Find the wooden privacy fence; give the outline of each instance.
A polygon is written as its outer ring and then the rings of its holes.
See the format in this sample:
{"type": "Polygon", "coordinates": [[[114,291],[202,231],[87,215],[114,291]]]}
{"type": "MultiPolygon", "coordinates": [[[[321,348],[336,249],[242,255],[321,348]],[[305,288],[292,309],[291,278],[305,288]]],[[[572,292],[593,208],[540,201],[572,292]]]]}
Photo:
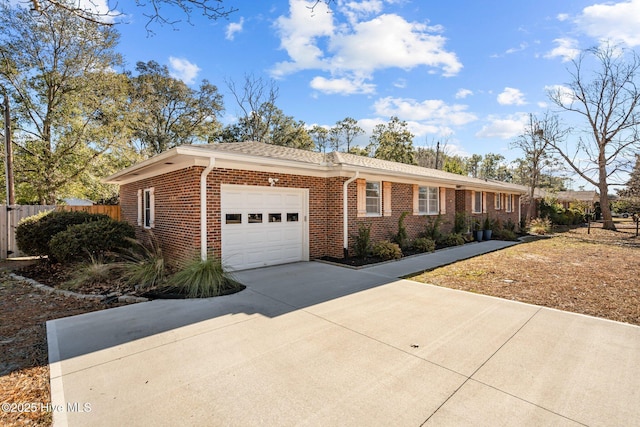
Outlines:
{"type": "Polygon", "coordinates": [[[9,207],[6,205],[0,205],[0,259],[3,259],[24,256],[17,247],[15,239],[15,230],[21,219],[37,214],[44,211],[60,210],[65,211],[83,211],[91,213],[96,213],[105,214],[114,219],[121,220],[121,211],[119,205],[70,206],[64,205],[59,206],[53,205],[13,205],[9,207]]]}

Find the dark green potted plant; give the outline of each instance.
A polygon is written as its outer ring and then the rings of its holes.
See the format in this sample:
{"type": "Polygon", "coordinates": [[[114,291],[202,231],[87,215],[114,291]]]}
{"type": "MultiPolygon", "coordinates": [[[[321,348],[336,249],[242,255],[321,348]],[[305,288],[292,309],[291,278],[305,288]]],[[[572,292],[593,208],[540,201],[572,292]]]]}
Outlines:
{"type": "Polygon", "coordinates": [[[473,227],[474,237],[476,241],[481,242],[483,239],[483,231],[480,226],[480,222],[478,219],[474,219],[473,222],[473,227]]]}
{"type": "Polygon", "coordinates": [[[490,216],[486,216],[484,221],[483,228],[483,240],[491,240],[492,234],[493,225],[493,221],[488,217],[490,216]]]}

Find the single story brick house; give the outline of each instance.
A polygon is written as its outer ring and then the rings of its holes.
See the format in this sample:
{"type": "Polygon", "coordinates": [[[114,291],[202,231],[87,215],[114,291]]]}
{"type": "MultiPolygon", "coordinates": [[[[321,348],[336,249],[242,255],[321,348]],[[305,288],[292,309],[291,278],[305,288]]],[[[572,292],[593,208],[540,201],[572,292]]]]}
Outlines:
{"type": "Polygon", "coordinates": [[[122,217],[136,226],[140,234],[145,229],[153,230],[169,260],[179,260],[199,254],[203,258],[211,254],[220,257],[229,270],[238,270],[325,257],[343,257],[352,247],[360,222],[371,224],[371,238],[373,242],[390,238],[398,229],[398,219],[403,212],[407,212],[404,222],[410,238],[416,238],[425,228],[428,217],[443,216],[443,232],[452,229],[456,212],[465,212],[479,219],[487,217],[519,223],[521,188],[504,183],[477,179],[427,168],[336,152],[326,154],[254,142],[179,146],[108,177],[105,182],[119,184],[122,217]]]}

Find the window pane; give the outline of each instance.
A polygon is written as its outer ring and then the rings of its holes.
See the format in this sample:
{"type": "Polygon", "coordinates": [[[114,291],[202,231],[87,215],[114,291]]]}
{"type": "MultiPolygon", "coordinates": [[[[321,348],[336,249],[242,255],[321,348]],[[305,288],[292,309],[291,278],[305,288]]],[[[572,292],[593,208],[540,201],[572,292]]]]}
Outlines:
{"type": "Polygon", "coordinates": [[[241,222],[241,214],[237,213],[238,214],[226,214],[225,217],[226,224],[240,224],[241,222]]]}
{"type": "Polygon", "coordinates": [[[258,214],[248,214],[248,223],[262,223],[263,215],[260,213],[256,213],[258,214]]]}
{"type": "Polygon", "coordinates": [[[150,191],[146,190],[144,193],[144,226],[148,228],[151,226],[151,195],[150,191]]]}
{"type": "Polygon", "coordinates": [[[299,218],[299,214],[297,213],[287,213],[287,222],[298,222],[299,218]]]}
{"type": "Polygon", "coordinates": [[[270,224],[271,223],[278,223],[282,221],[282,215],[279,213],[270,213],[268,216],[270,224]]]}
{"type": "Polygon", "coordinates": [[[474,212],[482,212],[482,193],[480,192],[475,192],[474,195],[474,212]]]}
{"type": "Polygon", "coordinates": [[[366,212],[373,214],[380,214],[380,183],[376,182],[366,182],[366,212]]]}
{"type": "Polygon", "coordinates": [[[429,197],[429,213],[433,214],[438,213],[439,209],[438,208],[438,188],[436,187],[429,187],[428,193],[429,197]]]}

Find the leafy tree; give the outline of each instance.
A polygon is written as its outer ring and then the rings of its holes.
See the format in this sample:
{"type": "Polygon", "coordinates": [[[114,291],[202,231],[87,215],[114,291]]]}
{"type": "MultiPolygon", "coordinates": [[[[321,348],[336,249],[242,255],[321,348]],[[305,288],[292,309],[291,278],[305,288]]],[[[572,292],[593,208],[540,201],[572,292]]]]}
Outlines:
{"type": "Polygon", "coordinates": [[[480,165],[480,178],[486,179],[499,179],[498,172],[502,163],[505,159],[503,155],[492,153],[487,153],[484,157],[480,165]]]}
{"type": "Polygon", "coordinates": [[[465,162],[463,158],[459,156],[454,156],[452,157],[448,157],[445,161],[443,167],[443,171],[444,171],[461,175],[467,175],[468,173],[465,166],[465,162]]]}
{"type": "Polygon", "coordinates": [[[370,138],[369,151],[375,158],[409,164],[416,164],[412,140],[414,136],[407,128],[407,123],[393,116],[387,124],[380,124],[375,127],[370,138]]]}
{"type": "Polygon", "coordinates": [[[480,167],[482,160],[482,156],[477,154],[473,154],[473,155],[467,158],[466,165],[466,169],[471,177],[478,178],[480,175],[480,167]]]}
{"type": "Polygon", "coordinates": [[[362,128],[358,126],[357,121],[350,117],[349,117],[337,122],[334,127],[330,131],[330,138],[332,149],[335,151],[341,151],[341,148],[346,145],[345,151],[350,152],[354,139],[366,132],[362,128]]]}
{"type": "MultiPolygon", "coordinates": [[[[547,112],[542,119],[538,119],[534,114],[529,114],[529,121],[526,126],[523,133],[517,137],[518,138],[511,143],[511,147],[520,149],[524,155],[521,165],[523,169],[521,173],[523,184],[529,187],[529,199],[534,201],[534,195],[535,189],[539,186],[543,169],[548,166],[556,162],[551,146],[563,140],[568,132],[560,127],[558,117],[547,112]]],[[[529,203],[529,208],[526,215],[529,220],[535,217],[535,203],[529,203]]]]}
{"type": "Polygon", "coordinates": [[[330,131],[326,128],[316,125],[315,125],[308,131],[315,145],[317,151],[322,152],[326,152],[327,147],[330,141],[330,131]]]}
{"type": "Polygon", "coordinates": [[[182,81],[170,76],[168,67],[159,65],[156,61],[138,62],[136,68],[138,75],[131,79],[132,91],[132,108],[133,112],[132,129],[140,147],[140,151],[148,156],[158,154],[176,146],[198,142],[207,142],[212,134],[216,133],[220,125],[217,119],[223,109],[221,96],[216,87],[204,79],[197,90],[191,89],[182,81]]]}
{"type": "Polygon", "coordinates": [[[45,14],[33,16],[23,8],[2,3],[0,9],[0,82],[12,96],[15,106],[15,132],[14,136],[16,185],[19,200],[35,202],[46,204],[55,203],[58,195],[93,167],[100,156],[117,146],[126,145],[129,138],[126,131],[126,101],[128,95],[126,77],[113,71],[121,62],[121,56],[114,51],[119,35],[113,30],[78,18],[62,9],[52,9],[45,14]]]}
{"type": "Polygon", "coordinates": [[[266,142],[276,145],[284,146],[307,150],[313,150],[314,146],[314,142],[306,129],[306,124],[302,121],[296,121],[293,117],[284,115],[282,111],[274,107],[271,124],[266,142]]]}
{"type": "Polygon", "coordinates": [[[637,74],[640,67],[640,59],[635,52],[609,45],[585,50],[572,64],[568,86],[570,93],[561,89],[550,92],[550,99],[562,110],[580,115],[585,122],[585,138],[581,137],[574,146],[562,145],[556,142],[552,144],[554,148],[572,170],[585,180],[599,189],[604,229],[615,230],[608,199],[609,184],[613,184],[618,172],[629,167],[632,154],[640,150],[640,141],[638,130],[640,123],[640,90],[637,86],[637,74]],[[594,60],[596,67],[591,73],[586,70],[589,60],[594,60]]]}

